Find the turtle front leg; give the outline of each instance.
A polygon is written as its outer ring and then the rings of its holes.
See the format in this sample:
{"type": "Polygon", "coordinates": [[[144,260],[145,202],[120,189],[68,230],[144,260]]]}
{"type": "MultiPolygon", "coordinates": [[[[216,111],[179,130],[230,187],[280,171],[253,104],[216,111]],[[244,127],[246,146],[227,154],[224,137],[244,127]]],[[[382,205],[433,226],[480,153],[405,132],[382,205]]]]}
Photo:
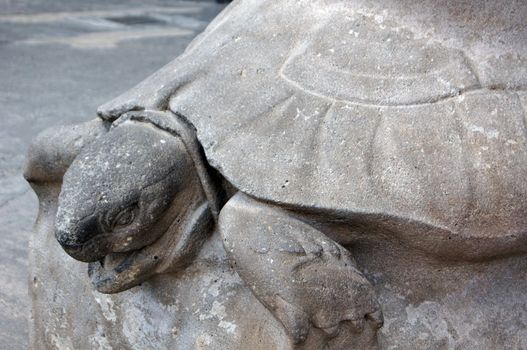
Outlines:
{"type": "Polygon", "coordinates": [[[291,212],[258,201],[238,192],[225,206],[220,213],[219,226],[227,253],[232,260],[236,271],[255,295],[273,314],[282,323],[290,337],[294,349],[361,349],[376,348],[376,332],[382,324],[382,315],[372,286],[358,270],[353,259],[347,250],[310,225],[293,216],[291,212]]]}

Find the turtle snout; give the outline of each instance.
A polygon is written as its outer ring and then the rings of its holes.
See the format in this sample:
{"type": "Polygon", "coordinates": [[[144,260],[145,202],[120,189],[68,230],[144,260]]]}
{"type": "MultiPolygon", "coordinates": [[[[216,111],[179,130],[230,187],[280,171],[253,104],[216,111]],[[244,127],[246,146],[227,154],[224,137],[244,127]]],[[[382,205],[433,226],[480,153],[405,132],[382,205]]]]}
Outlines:
{"type": "Polygon", "coordinates": [[[60,245],[66,250],[78,250],[88,241],[99,233],[99,229],[96,217],[92,215],[82,219],[73,225],[61,225],[60,221],[57,224],[57,228],[55,232],[55,236],[60,245]]]}
{"type": "Polygon", "coordinates": [[[75,259],[84,262],[93,262],[101,259],[106,253],[101,245],[92,239],[94,237],[98,234],[98,230],[91,230],[89,225],[68,229],[57,228],[55,232],[55,237],[58,242],[66,253],[75,259]]]}
{"type": "Polygon", "coordinates": [[[70,237],[69,232],[61,231],[62,230],[59,230],[55,231],[55,236],[59,244],[66,250],[77,250],[81,248],[83,243],[79,243],[74,240],[73,241],[70,237]]]}

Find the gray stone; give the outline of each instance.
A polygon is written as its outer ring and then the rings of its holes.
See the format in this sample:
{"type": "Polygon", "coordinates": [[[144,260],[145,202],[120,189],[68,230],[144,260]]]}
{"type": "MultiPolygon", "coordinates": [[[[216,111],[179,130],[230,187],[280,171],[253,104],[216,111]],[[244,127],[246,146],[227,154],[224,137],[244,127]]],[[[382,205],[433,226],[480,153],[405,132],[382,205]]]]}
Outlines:
{"type": "MultiPolygon", "coordinates": [[[[54,136],[37,139],[28,161],[26,176],[41,199],[41,210],[37,228],[47,240],[52,232],[70,256],[89,263],[89,275],[94,289],[117,296],[88,296],[85,311],[72,310],[72,305],[87,288],[63,295],[69,326],[87,318],[90,311],[114,322],[112,326],[91,325],[64,331],[60,324],[38,332],[47,341],[56,338],[86,348],[87,334],[105,333],[95,340],[113,346],[206,348],[385,349],[436,349],[527,348],[526,314],[527,188],[522,176],[527,170],[525,111],[527,95],[525,4],[414,2],[312,1],[308,2],[256,1],[234,2],[176,59],[134,88],[99,108],[99,119],[79,127],[57,130],[54,136]],[[160,323],[160,332],[149,328],[158,309],[179,311],[180,301],[195,308],[174,318],[188,324],[170,338],[167,333],[174,321],[167,313],[160,323]],[[203,294],[212,278],[218,281],[217,294],[203,294]],[[129,324],[135,317],[143,323],[131,332],[129,324]],[[145,319],[125,314],[139,308],[145,319]],[[223,334],[220,342],[212,342],[212,334],[223,334]],[[202,322],[192,323],[193,314],[202,322]]],[[[59,272],[60,281],[72,280],[59,272]]]]}

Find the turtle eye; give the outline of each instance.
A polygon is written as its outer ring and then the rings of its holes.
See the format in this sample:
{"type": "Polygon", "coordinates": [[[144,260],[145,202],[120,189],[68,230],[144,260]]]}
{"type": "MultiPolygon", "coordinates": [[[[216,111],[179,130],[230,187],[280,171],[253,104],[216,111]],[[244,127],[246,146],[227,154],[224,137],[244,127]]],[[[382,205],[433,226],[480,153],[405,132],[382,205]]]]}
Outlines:
{"type": "Polygon", "coordinates": [[[133,205],[119,212],[115,218],[112,223],[112,227],[119,227],[126,226],[132,223],[135,218],[135,215],[137,206],[133,205]]]}

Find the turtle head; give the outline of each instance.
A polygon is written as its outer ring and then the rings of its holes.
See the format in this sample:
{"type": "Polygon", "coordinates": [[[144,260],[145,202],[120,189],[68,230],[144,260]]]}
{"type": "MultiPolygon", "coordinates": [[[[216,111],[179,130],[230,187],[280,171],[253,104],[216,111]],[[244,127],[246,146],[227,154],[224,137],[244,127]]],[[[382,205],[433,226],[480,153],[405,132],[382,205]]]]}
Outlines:
{"type": "Polygon", "coordinates": [[[195,254],[206,233],[210,217],[206,199],[201,188],[192,159],[182,139],[157,128],[151,124],[129,120],[113,128],[96,142],[89,145],[79,154],[65,173],[57,211],[55,236],[65,251],[75,259],[89,263],[89,273],[95,288],[102,292],[113,293],[128,289],[157,274],[188,264],[190,257],[195,254]]]}

